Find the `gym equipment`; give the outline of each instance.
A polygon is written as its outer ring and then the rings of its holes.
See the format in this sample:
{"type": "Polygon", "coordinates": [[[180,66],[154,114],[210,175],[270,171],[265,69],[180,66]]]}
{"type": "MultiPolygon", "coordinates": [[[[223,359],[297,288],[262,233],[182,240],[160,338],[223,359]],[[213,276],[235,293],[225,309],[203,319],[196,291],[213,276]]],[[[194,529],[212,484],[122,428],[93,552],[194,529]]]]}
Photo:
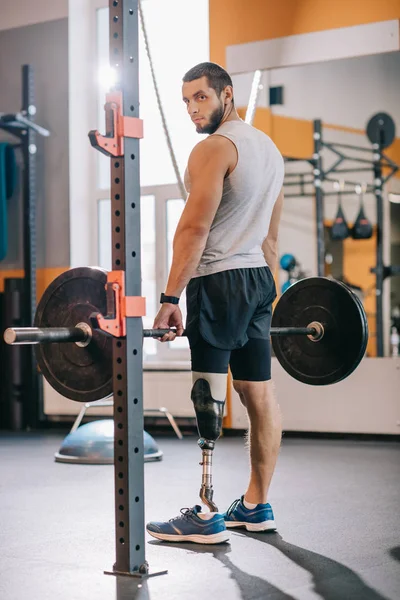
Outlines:
{"type": "Polygon", "coordinates": [[[284,270],[289,272],[295,268],[297,264],[297,262],[295,258],[292,254],[284,254],[280,259],[280,267],[284,270]]]}
{"type": "Polygon", "coordinates": [[[112,394],[112,337],[90,326],[91,315],[95,313],[107,314],[106,289],[107,275],[104,270],[95,268],[76,268],[65,272],[55,279],[46,290],[38,305],[33,326],[40,330],[50,328],[48,334],[52,340],[57,334],[60,338],[53,343],[41,343],[35,347],[36,359],[41,372],[56,391],[68,398],[82,402],[89,402],[105,398],[112,394]],[[76,343],[66,344],[61,342],[73,338],[76,343]],[[80,334],[80,338],[72,332],[76,326],[80,334]],[[50,329],[61,327],[59,332],[50,329]]]}
{"type": "MultiPolygon", "coordinates": [[[[65,438],[59,450],[55,455],[56,462],[80,464],[114,464],[114,424],[113,419],[103,419],[91,422],[72,429],[70,433],[65,438]]],[[[163,453],[159,448],[152,436],[143,430],[144,456],[145,463],[162,459],[163,453]]]]}
{"type": "Polygon", "coordinates": [[[338,190],[338,208],[336,216],[332,225],[330,229],[330,236],[332,240],[336,241],[340,241],[345,239],[350,236],[350,231],[343,211],[341,195],[341,190],[338,190]]]}
{"type": "Polygon", "coordinates": [[[306,271],[303,270],[298,262],[295,257],[291,254],[283,254],[280,260],[280,267],[288,273],[286,281],[282,284],[281,289],[282,294],[294,283],[299,280],[303,279],[307,276],[306,271]]]}
{"type": "MultiPolygon", "coordinates": [[[[39,368],[52,387],[67,398],[81,402],[90,402],[111,396],[113,389],[112,354],[113,338],[123,336],[120,306],[129,306],[128,298],[118,295],[119,284],[112,280],[115,275],[98,268],[81,267],[70,270],[58,276],[48,287],[40,300],[35,317],[34,328],[8,328],[4,334],[5,341],[9,344],[35,344],[36,357],[39,368]]],[[[324,385],[334,383],[349,375],[358,364],[365,351],[368,335],[365,313],[354,293],[342,283],[324,278],[313,277],[301,280],[292,285],[280,298],[273,313],[271,336],[275,338],[287,337],[285,341],[273,341],[276,356],[287,372],[301,381],[314,385],[324,385]]],[[[170,330],[151,330],[142,330],[143,337],[161,337],[170,330]]]]}
{"type": "Polygon", "coordinates": [[[354,239],[368,239],[372,237],[373,233],[373,229],[372,224],[366,216],[364,206],[364,192],[367,186],[356,186],[356,192],[360,199],[360,205],[358,214],[354,223],[350,231],[351,235],[354,239]]]}
{"type": "MultiPolygon", "coordinates": [[[[86,425],[81,426],[82,421],[89,409],[95,409],[101,407],[113,407],[114,403],[112,399],[84,403],[69,433],[64,440],[59,450],[55,455],[56,462],[83,464],[114,464],[114,428],[112,419],[104,419],[90,422],[86,425]]],[[[144,431],[144,463],[161,459],[163,454],[150,434],[144,431]]],[[[143,412],[148,416],[156,414],[165,416],[174,430],[179,439],[184,438],[174,418],[164,406],[157,409],[147,409],[143,412]]]]}
{"type": "Polygon", "coordinates": [[[382,112],[374,115],[370,119],[366,128],[367,137],[372,144],[378,144],[381,149],[384,149],[390,146],[393,142],[395,138],[395,123],[390,115],[382,112]]]}
{"type": "Polygon", "coordinates": [[[365,312],[359,299],[348,287],[337,281],[316,277],[312,277],[295,283],[283,294],[275,308],[272,319],[272,327],[301,325],[319,328],[320,336],[315,335],[293,336],[272,338],[274,352],[282,367],[294,378],[304,383],[312,385],[326,385],[340,381],[352,373],[364,356],[368,339],[368,327],[365,312]]]}

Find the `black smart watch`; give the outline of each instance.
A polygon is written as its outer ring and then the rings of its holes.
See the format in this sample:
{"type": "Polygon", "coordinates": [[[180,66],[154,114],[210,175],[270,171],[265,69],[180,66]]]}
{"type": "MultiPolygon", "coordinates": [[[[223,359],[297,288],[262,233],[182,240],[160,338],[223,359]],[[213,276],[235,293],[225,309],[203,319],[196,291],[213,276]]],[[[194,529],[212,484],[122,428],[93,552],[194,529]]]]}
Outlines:
{"type": "Polygon", "coordinates": [[[169,303],[177,305],[179,304],[179,298],[174,296],[168,296],[163,293],[161,293],[160,299],[160,303],[169,303]]]}

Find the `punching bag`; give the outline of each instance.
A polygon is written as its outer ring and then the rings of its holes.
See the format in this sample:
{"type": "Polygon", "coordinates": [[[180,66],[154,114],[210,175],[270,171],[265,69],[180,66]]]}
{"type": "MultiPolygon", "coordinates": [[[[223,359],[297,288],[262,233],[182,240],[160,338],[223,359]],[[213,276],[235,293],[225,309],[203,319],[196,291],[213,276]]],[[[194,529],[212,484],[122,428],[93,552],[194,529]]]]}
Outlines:
{"type": "Polygon", "coordinates": [[[338,196],[338,210],[334,221],[332,226],[330,230],[330,236],[332,240],[343,240],[347,238],[350,234],[349,229],[343,210],[341,202],[341,194],[339,191],[338,196]]]}
{"type": "Polygon", "coordinates": [[[372,237],[373,233],[373,229],[372,224],[366,216],[364,209],[364,204],[363,195],[361,192],[360,197],[360,207],[358,215],[354,224],[351,230],[351,234],[354,239],[368,239],[372,237]]]}

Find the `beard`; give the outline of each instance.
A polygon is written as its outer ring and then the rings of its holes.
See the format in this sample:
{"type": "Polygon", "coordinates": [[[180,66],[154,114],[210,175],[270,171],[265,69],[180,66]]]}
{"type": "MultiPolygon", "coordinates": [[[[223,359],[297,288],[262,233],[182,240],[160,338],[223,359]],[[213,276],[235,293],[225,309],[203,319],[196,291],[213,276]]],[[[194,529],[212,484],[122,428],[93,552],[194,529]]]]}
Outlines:
{"type": "Polygon", "coordinates": [[[221,101],[220,106],[213,111],[207,124],[203,126],[198,125],[196,128],[197,133],[202,134],[213,134],[218,128],[220,124],[224,114],[224,107],[221,101]]]}

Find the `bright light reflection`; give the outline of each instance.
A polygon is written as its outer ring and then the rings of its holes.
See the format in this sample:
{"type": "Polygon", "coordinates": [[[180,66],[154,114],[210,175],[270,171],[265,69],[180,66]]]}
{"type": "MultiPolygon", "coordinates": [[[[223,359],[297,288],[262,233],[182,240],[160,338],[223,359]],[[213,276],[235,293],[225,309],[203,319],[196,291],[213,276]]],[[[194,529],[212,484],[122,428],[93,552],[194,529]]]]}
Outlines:
{"type": "Polygon", "coordinates": [[[117,74],[116,69],[111,67],[108,65],[103,65],[99,67],[98,74],[98,81],[101,87],[108,89],[112,88],[116,84],[117,78],[117,74]]]}

